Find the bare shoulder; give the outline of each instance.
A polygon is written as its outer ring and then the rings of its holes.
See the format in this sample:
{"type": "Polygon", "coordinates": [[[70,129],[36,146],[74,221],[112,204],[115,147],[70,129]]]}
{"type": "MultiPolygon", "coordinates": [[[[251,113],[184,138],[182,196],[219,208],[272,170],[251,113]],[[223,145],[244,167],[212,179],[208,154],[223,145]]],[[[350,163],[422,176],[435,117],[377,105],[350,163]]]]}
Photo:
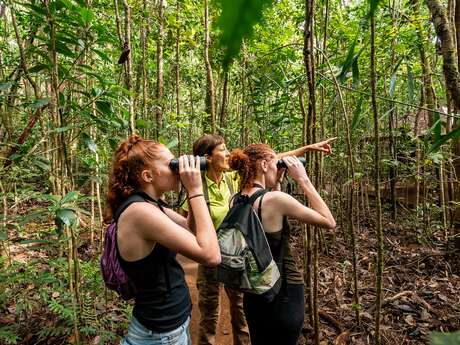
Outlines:
{"type": "Polygon", "coordinates": [[[153,204],[146,202],[135,202],[128,206],[121,216],[119,221],[127,221],[132,224],[140,225],[146,222],[150,223],[154,219],[161,217],[167,217],[159,208],[159,207],[153,204]]]}

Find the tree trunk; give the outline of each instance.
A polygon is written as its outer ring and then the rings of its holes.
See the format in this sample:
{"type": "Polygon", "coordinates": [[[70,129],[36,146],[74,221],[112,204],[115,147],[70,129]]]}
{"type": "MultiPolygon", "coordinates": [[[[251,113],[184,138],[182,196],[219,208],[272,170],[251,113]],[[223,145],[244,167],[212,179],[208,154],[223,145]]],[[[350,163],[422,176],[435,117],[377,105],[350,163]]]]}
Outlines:
{"type": "Polygon", "coordinates": [[[125,23],[124,46],[124,50],[128,50],[131,52],[127,55],[127,59],[125,63],[125,86],[128,91],[128,108],[130,128],[130,134],[135,134],[136,130],[135,125],[136,120],[135,117],[134,101],[132,93],[132,59],[133,55],[131,43],[131,10],[127,0],[122,0],[124,9],[125,17],[125,23]]]}
{"type": "Polygon", "coordinates": [[[207,80],[206,89],[206,105],[205,112],[210,115],[209,127],[205,130],[209,130],[214,134],[216,129],[215,112],[215,107],[214,84],[212,72],[212,68],[209,56],[210,39],[209,30],[209,13],[208,0],[205,0],[204,17],[204,33],[205,37],[204,48],[204,58],[206,70],[206,82],[207,80]]]}
{"type": "Polygon", "coordinates": [[[460,111],[460,83],[458,71],[458,63],[454,38],[450,24],[448,20],[446,9],[439,0],[427,0],[426,2],[431,13],[436,32],[441,41],[441,50],[443,58],[443,70],[446,82],[446,87],[451,95],[453,100],[456,112],[460,111]]]}
{"type": "Polygon", "coordinates": [[[164,93],[164,72],[163,49],[165,32],[164,31],[164,15],[165,5],[164,0],[160,0],[158,8],[158,27],[157,50],[156,54],[157,62],[156,60],[157,66],[156,93],[156,111],[155,109],[156,121],[155,137],[158,141],[163,125],[164,93]]]}
{"type": "Polygon", "coordinates": [[[224,128],[225,126],[225,115],[227,103],[228,93],[228,71],[225,71],[223,84],[222,91],[222,99],[220,115],[220,129],[224,128]]]}
{"type": "MultiPolygon", "coordinates": [[[[180,28],[179,24],[180,16],[180,4],[178,0],[176,3],[176,16],[177,20],[176,25],[177,25],[176,32],[176,41],[175,48],[176,58],[175,65],[176,97],[176,121],[180,121],[180,74],[180,54],[179,56],[180,50],[180,28]]],[[[180,157],[182,150],[182,139],[181,126],[177,126],[178,151],[180,157]]]]}
{"type": "Polygon", "coordinates": [[[375,59],[375,15],[371,14],[371,32],[370,75],[371,91],[372,107],[374,123],[374,141],[375,145],[374,158],[374,179],[375,197],[376,219],[375,223],[377,239],[378,240],[376,271],[376,292],[375,327],[375,344],[380,345],[381,343],[380,325],[381,313],[381,305],[382,287],[383,283],[382,279],[383,267],[383,237],[380,192],[380,141],[379,134],[378,111],[376,97],[376,82],[375,59]]]}

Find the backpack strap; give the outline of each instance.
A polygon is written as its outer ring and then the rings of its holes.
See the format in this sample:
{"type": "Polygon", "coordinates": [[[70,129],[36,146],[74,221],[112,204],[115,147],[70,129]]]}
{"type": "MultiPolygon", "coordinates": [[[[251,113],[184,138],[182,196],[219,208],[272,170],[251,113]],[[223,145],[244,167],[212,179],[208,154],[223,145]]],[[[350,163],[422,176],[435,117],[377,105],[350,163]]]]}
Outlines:
{"type": "MultiPolygon", "coordinates": [[[[120,204],[115,213],[113,217],[115,223],[120,216],[127,207],[133,203],[138,202],[151,202],[157,205],[162,212],[165,213],[164,208],[169,206],[165,202],[160,199],[156,200],[151,197],[146,193],[142,191],[138,191],[130,196],[120,204]]],[[[166,260],[164,260],[163,265],[164,266],[165,280],[167,288],[168,293],[171,293],[172,289],[171,287],[170,276],[166,260]]],[[[118,243],[117,246],[118,248],[118,243]]]]}
{"type": "Polygon", "coordinates": [[[206,202],[207,208],[208,206],[209,213],[211,213],[210,204],[209,194],[208,187],[206,179],[206,172],[203,172],[201,175],[202,182],[203,194],[206,202]]]}

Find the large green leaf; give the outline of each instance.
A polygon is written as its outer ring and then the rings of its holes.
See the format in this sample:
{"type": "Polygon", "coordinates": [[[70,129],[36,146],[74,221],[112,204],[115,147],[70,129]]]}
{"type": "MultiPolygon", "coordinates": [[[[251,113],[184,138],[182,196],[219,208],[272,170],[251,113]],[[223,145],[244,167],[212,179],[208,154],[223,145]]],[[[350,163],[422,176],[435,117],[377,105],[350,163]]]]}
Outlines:
{"type": "Polygon", "coordinates": [[[428,152],[434,152],[438,150],[443,144],[447,143],[448,140],[453,139],[460,138],[460,127],[457,127],[457,128],[444,135],[440,136],[439,138],[435,139],[435,141],[430,148],[428,152]]]}
{"type": "Polygon", "coordinates": [[[63,205],[69,202],[72,202],[77,200],[79,195],[77,191],[71,191],[68,193],[61,199],[60,204],[63,205]]]}
{"type": "Polygon", "coordinates": [[[243,40],[252,36],[254,25],[260,22],[262,18],[262,14],[264,7],[271,5],[274,0],[218,0],[222,10],[217,25],[221,31],[220,44],[224,51],[223,64],[224,68],[227,69],[231,61],[239,52],[243,40]]]}
{"type": "Polygon", "coordinates": [[[77,216],[74,210],[66,208],[61,209],[57,210],[56,215],[56,223],[60,226],[65,225],[69,227],[70,227],[74,226],[77,222],[77,216]]]}
{"type": "Polygon", "coordinates": [[[342,66],[342,69],[340,73],[337,78],[340,83],[344,82],[346,78],[346,76],[353,63],[354,59],[354,53],[355,49],[358,39],[358,32],[350,46],[345,60],[342,66]]]}

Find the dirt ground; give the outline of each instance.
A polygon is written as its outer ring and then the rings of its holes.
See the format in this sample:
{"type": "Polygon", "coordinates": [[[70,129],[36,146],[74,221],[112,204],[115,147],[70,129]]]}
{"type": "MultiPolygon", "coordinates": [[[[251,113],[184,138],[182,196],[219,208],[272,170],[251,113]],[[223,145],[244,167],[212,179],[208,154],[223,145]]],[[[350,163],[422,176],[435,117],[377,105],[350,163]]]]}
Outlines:
{"type": "MultiPolygon", "coordinates": [[[[197,345],[198,337],[198,330],[200,314],[198,308],[198,292],[196,286],[196,281],[198,264],[185,257],[178,255],[178,260],[184,269],[187,283],[189,287],[193,306],[191,323],[190,328],[192,343],[197,345]]],[[[229,309],[229,302],[225,293],[222,288],[220,296],[221,298],[220,304],[219,319],[217,327],[216,341],[216,345],[232,345],[232,334],[229,309]]]]}

